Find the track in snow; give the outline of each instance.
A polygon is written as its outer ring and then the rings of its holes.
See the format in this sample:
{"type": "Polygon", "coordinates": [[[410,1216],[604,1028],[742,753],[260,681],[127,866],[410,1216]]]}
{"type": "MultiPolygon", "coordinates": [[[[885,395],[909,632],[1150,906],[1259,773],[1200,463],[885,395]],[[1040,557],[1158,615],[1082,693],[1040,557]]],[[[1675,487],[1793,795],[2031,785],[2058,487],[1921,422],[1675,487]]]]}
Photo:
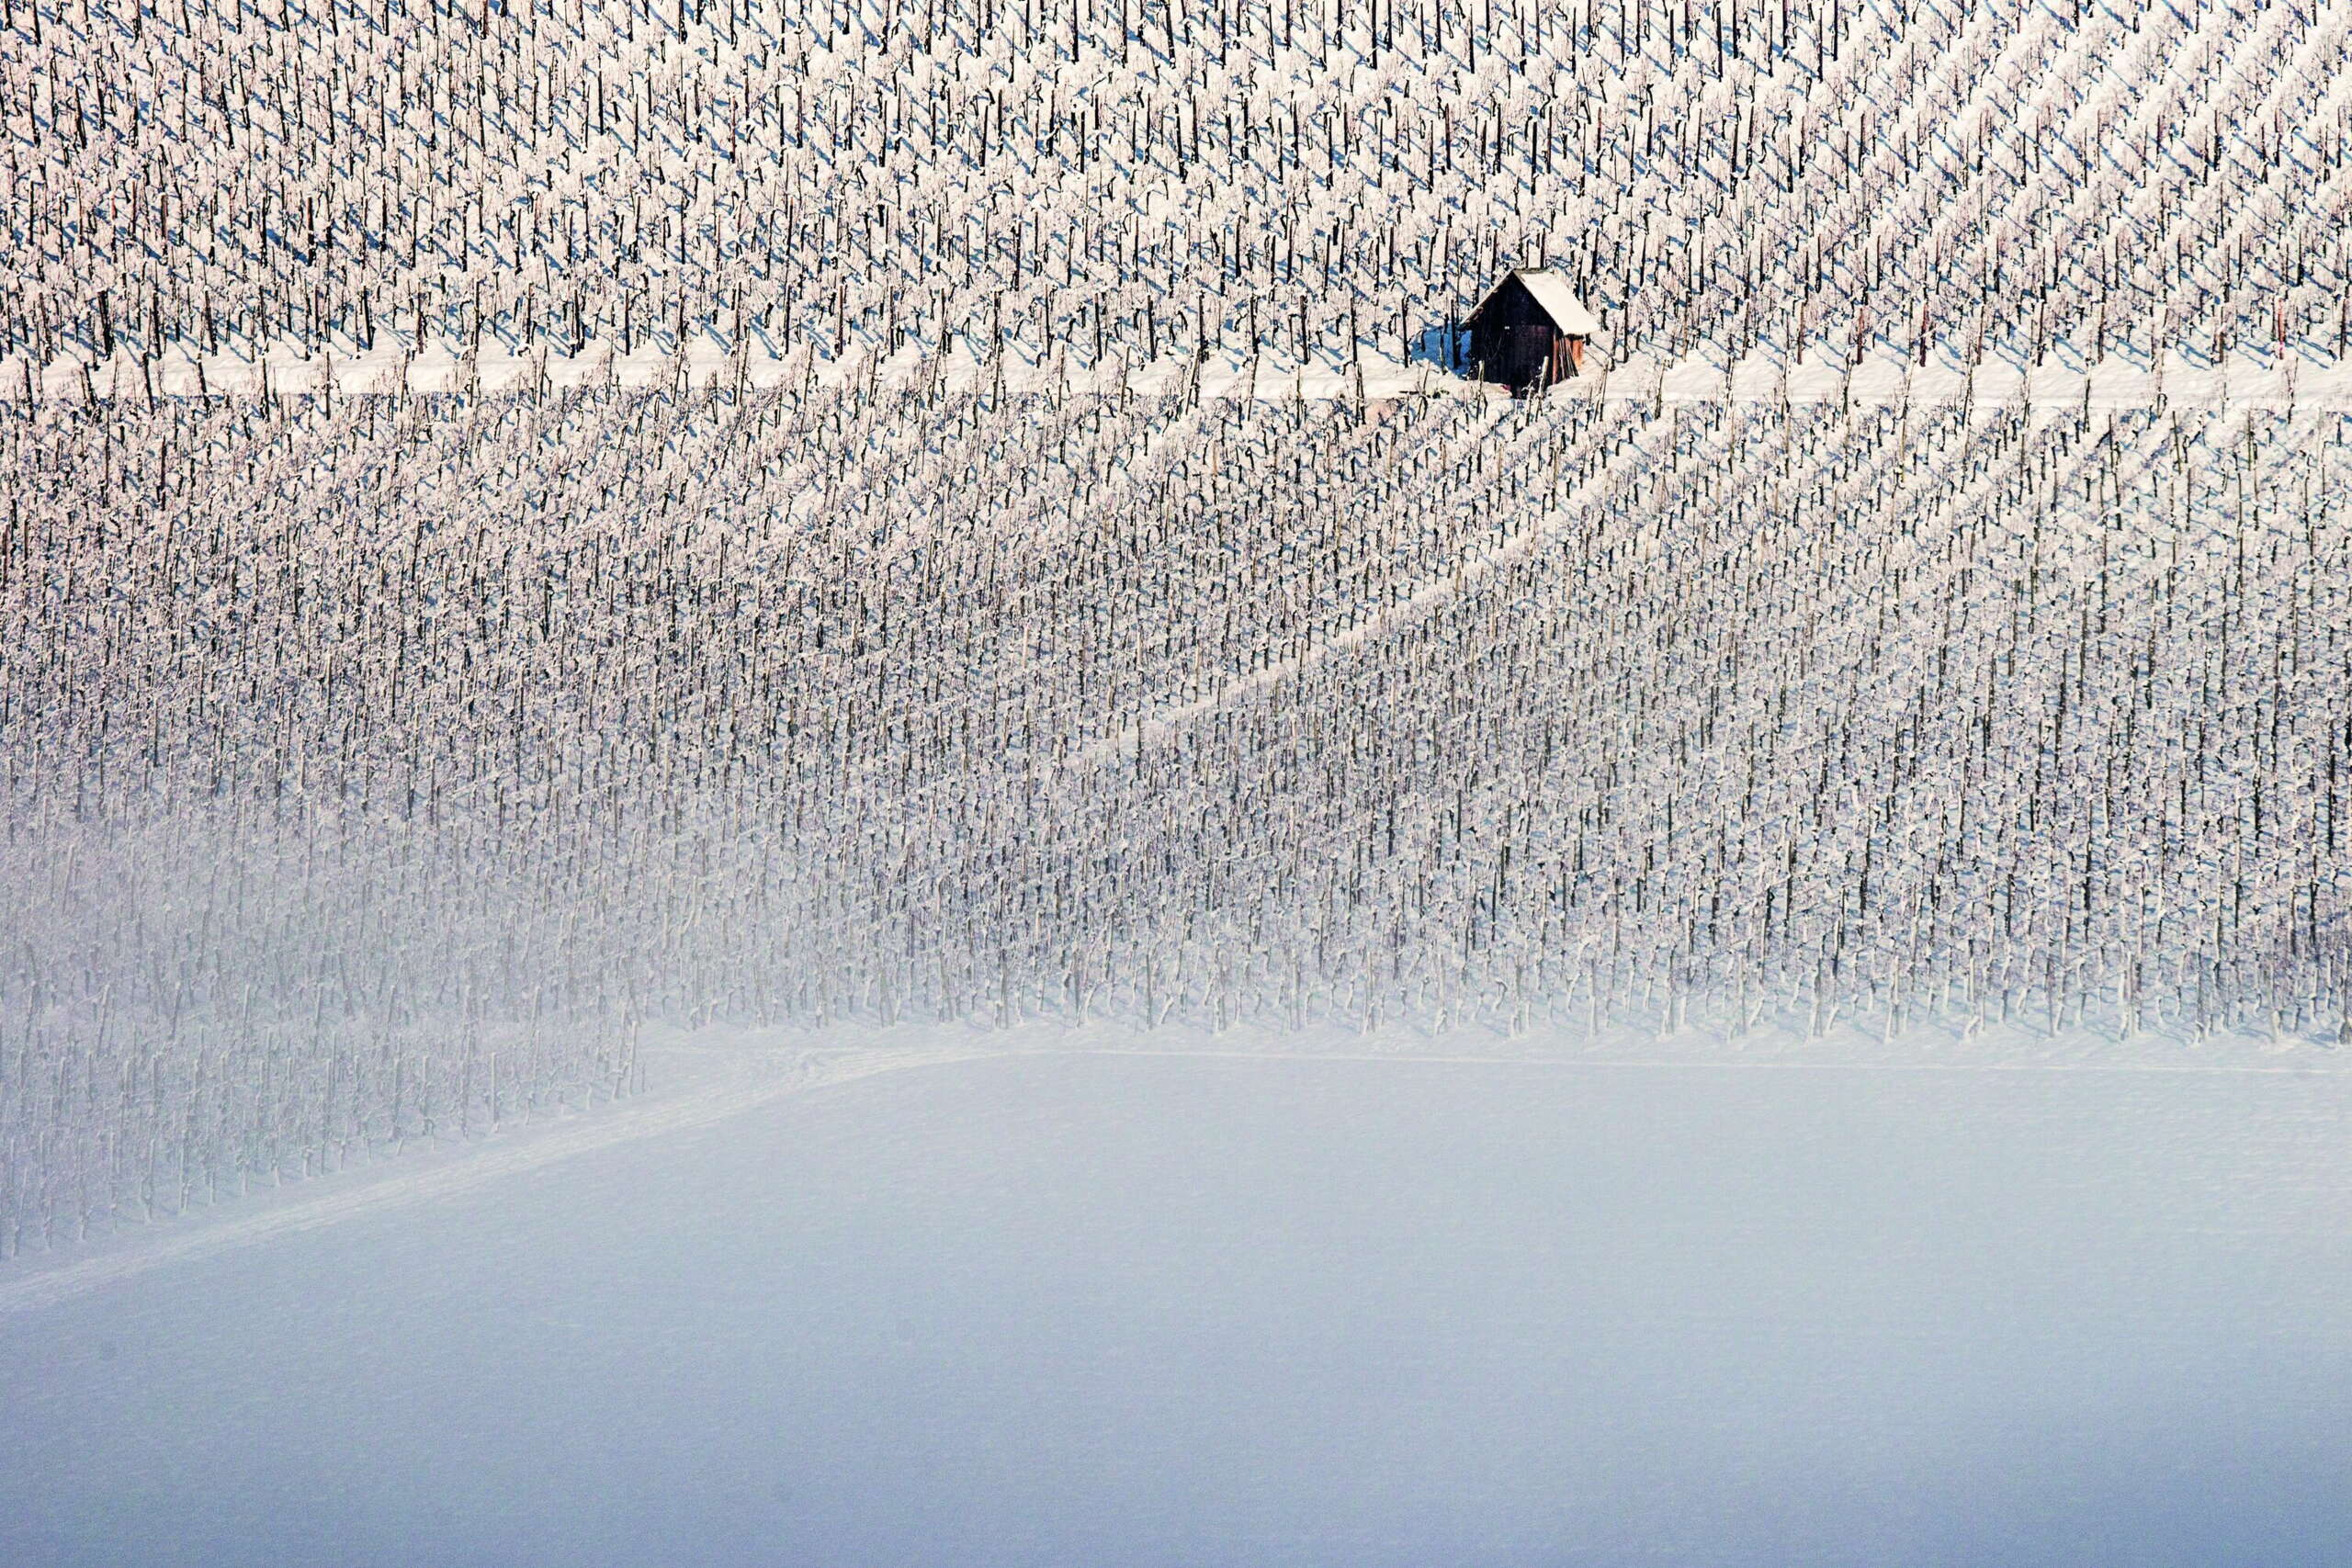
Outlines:
{"type": "Polygon", "coordinates": [[[214,1212],[192,1223],[127,1226],[94,1255],[36,1261],[33,1271],[0,1279],[0,1314],[47,1307],[167,1264],[215,1256],[359,1216],[444,1198],[596,1150],[711,1125],[786,1096],[872,1076],[984,1056],[985,1051],[948,1048],[746,1056],[741,1071],[720,1074],[724,1081],[676,1093],[648,1095],[554,1122],[525,1127],[472,1150],[458,1148],[373,1165],[350,1176],[313,1179],[276,1202],[240,1201],[228,1213],[214,1212]]]}

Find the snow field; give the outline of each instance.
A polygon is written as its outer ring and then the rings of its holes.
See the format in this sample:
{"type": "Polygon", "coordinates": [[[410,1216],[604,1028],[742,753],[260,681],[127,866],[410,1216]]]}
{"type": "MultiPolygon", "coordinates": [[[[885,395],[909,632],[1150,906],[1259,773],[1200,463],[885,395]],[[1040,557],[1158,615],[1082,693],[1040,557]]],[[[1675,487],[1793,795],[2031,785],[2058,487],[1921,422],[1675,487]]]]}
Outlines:
{"type": "MultiPolygon", "coordinates": [[[[648,1138],[602,1138],[662,1097],[547,1128],[582,1137],[566,1159],[531,1163],[536,1130],[441,1169],[427,1156],[382,1169],[389,1201],[35,1305],[0,1287],[0,1557],[55,1568],[139,1562],[669,1566],[680,1559],[964,1567],[1280,1562],[1331,1568],[1595,1559],[1724,1565],[2079,1562],[2331,1568],[2352,1546],[2338,1437],[2352,1408],[2352,1079],[2310,1054],[2233,1073],[2177,1052],[2174,1070],[1763,1069],[1717,1058],[1674,1065],[1114,1056],[1092,1053],[888,1071],[648,1138]]],[[[137,1250],[175,1237],[168,1224],[123,1238],[137,1250]]]]}

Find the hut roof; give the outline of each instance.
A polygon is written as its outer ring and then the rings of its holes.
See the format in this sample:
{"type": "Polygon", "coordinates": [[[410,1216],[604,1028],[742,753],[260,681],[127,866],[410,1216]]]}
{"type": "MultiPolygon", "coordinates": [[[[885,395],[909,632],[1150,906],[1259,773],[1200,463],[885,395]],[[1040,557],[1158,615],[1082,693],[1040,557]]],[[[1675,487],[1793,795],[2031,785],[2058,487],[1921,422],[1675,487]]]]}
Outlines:
{"type": "Polygon", "coordinates": [[[1600,321],[1576,297],[1564,275],[1551,268],[1515,268],[1472,312],[1473,320],[1506,284],[1515,277],[1562,333],[1573,336],[1589,336],[1600,331],[1600,321]]]}

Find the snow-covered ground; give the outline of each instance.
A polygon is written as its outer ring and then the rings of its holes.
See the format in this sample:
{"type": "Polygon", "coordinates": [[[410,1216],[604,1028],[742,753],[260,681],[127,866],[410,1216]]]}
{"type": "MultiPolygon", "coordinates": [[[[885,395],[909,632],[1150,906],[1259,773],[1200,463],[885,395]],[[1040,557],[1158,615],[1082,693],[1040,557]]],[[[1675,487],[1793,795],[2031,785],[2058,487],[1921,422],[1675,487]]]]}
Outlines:
{"type": "Polygon", "coordinates": [[[1769,1067],[1687,1059],[1546,1062],[1085,1054],[944,1060],[922,1042],[854,1082],[727,1063],[706,1038],[735,1112],[437,1186],[419,1165],[398,1178],[410,1194],[231,1251],[190,1252],[67,1296],[0,1295],[0,1559],[21,1563],[352,1564],[1413,1564],[1459,1562],[2329,1564],[2352,1551],[2339,1437],[2352,1411],[2352,1080],[2327,1058],[2183,1055],[2157,1071],[1981,1056],[1898,1068],[1817,1054],[1769,1067]]]}
{"type": "MultiPolygon", "coordinates": [[[[837,359],[729,350],[707,335],[680,352],[653,345],[586,344],[579,354],[510,350],[498,343],[465,355],[435,340],[420,353],[390,346],[339,352],[288,343],[252,354],[172,349],[148,363],[123,350],[101,362],[64,356],[42,367],[0,358],[0,393],[43,400],[92,402],[197,396],[344,396],[418,393],[529,394],[586,389],[762,390],[823,388],[1033,393],[1182,395],[1221,400],[1384,400],[1408,396],[1503,397],[1508,392],[1435,365],[1369,354],[1348,359],[1241,358],[1072,361],[1065,355],[979,357],[960,344],[943,355],[910,348],[837,359]]],[[[2352,412],[2352,370],[2330,356],[2163,355],[2151,359],[2049,357],[2039,363],[1994,358],[1973,366],[1877,357],[1847,364],[1818,355],[1794,361],[1757,351],[1734,360],[1719,355],[1662,361],[1634,354],[1613,365],[1596,354],[1582,376],[1553,389],[1552,398],[1644,402],[2037,407],[2073,411],[2158,408],[2352,412]]]]}

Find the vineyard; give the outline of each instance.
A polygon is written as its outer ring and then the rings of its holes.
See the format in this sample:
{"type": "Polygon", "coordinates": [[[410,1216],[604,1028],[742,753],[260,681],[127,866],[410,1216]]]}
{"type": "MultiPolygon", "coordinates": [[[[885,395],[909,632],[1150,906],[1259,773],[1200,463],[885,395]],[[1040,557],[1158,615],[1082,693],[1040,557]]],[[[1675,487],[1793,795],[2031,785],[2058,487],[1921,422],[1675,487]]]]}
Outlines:
{"type": "Polygon", "coordinates": [[[1417,400],[1363,412],[1340,403],[622,393],[530,400],[166,404],[153,414],[62,410],[6,427],[17,487],[0,566],[11,997],[1,1049],[15,1235],[82,1214],[182,1205],[228,1174],[301,1172],[401,1138],[489,1127],[543,1100],[626,1089],[637,1020],[1061,1019],[1544,1028],[1619,1017],[1864,1015],[2190,1032],[2225,1025],[2334,1036],[2345,1003],[2352,446],[2343,416],[2037,415],[1417,400]]]}
{"type": "Polygon", "coordinates": [[[2172,1043],[2226,1029],[2331,1045],[2352,1001],[2352,389],[2344,378],[2352,285],[2352,14],[2305,6],[1064,0],[828,7],[0,3],[0,215],[16,267],[0,329],[0,1257],[638,1087],[646,1025],[1071,1021],[1568,1037],[1619,1027],[2084,1030],[2172,1043]],[[1488,396],[1453,373],[1449,333],[1502,267],[1541,260],[1571,273],[1605,323],[1594,377],[1535,398],[1488,396]]]}
{"type": "Polygon", "coordinates": [[[1605,320],[1609,355],[1990,360],[2344,357],[2352,340],[2352,14],[2328,4],[1775,0],[1702,6],[1639,0],[843,0],[789,8],[736,0],[608,6],[542,0],[7,0],[0,16],[0,224],[18,285],[0,300],[0,349],[17,375],[119,361],[138,386],[209,363],[215,383],[263,356],[712,354],[842,362],[914,354],[1130,367],[1207,353],[1313,362],[1408,357],[1517,261],[1561,265],[1605,320]]]}

